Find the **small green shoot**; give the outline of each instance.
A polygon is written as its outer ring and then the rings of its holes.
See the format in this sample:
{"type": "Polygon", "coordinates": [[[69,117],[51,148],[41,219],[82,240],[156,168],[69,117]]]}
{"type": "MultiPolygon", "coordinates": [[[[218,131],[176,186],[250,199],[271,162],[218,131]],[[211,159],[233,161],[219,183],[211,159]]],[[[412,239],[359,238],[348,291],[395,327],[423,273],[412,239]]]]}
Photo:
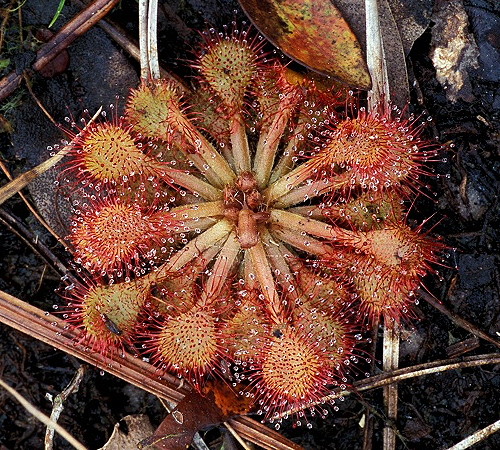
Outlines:
{"type": "Polygon", "coordinates": [[[60,1],[55,14],[47,28],[51,28],[55,23],[60,16],[63,8],[64,8],[66,0],[60,0],[60,1]]]}

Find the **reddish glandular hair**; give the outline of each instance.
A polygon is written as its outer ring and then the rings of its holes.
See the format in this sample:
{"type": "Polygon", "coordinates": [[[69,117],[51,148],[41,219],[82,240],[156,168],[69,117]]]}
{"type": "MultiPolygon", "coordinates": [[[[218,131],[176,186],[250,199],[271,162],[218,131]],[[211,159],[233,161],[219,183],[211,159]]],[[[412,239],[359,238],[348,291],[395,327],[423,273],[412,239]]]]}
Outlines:
{"type": "Polygon", "coordinates": [[[205,379],[218,375],[241,382],[238,389],[255,398],[256,408],[273,419],[290,410],[314,409],[333,385],[345,380],[356,352],[359,330],[382,319],[387,327],[410,316],[416,290],[439,257],[442,244],[406,223],[408,197],[422,189],[419,178],[428,173],[425,164],[436,156],[437,146],[421,137],[422,127],[415,119],[407,120],[394,113],[379,115],[353,107],[348,110],[339,106],[338,93],[318,92],[313,82],[295,83],[279,60],[264,55],[262,40],[250,32],[233,30],[227,35],[208,32],[193,67],[199,73],[194,91],[184,96],[171,81],[147,80],[129,94],[124,118],[91,126],[76,137],[64,177],[81,180],[87,208],[77,208],[69,237],[76,260],[114,286],[99,285],[82,294],[72,319],[99,348],[116,343],[121,330],[159,369],[184,377],[201,391],[205,379]],[[137,302],[131,301],[133,291],[129,279],[142,283],[137,302]],[[120,312],[124,307],[129,313],[124,319],[120,312]],[[232,374],[225,369],[233,362],[232,374]]]}

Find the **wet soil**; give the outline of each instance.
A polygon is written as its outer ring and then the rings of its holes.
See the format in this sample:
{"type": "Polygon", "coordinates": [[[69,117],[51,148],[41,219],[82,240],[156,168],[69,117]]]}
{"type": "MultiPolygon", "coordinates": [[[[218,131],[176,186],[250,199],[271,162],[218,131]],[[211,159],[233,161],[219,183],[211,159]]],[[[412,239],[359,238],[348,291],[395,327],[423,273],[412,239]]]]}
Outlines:
{"type": "MultiPolygon", "coordinates": [[[[414,45],[407,61],[414,76],[412,95],[417,112],[426,111],[433,119],[428,132],[444,143],[443,160],[435,165],[436,176],[430,181],[429,196],[417,199],[410,215],[417,225],[430,216],[426,227],[441,237],[451,249],[439,273],[426,279],[427,288],[452,311],[498,339],[500,331],[500,276],[499,272],[500,222],[499,188],[500,183],[500,6],[493,0],[468,0],[463,5],[469,21],[468,31],[477,45],[478,66],[465,69],[471,83],[467,93],[453,102],[438,79],[431,57],[433,21],[414,45]]],[[[500,365],[485,365],[480,367],[451,371],[405,381],[399,384],[399,414],[395,425],[399,438],[397,449],[446,448],[500,418],[500,365]]],[[[137,64],[111,42],[102,31],[96,29],[86,34],[70,48],[70,66],[61,74],[49,79],[33,75],[33,91],[59,123],[71,112],[77,118],[85,107],[92,111],[101,105],[115,103],[115,95],[125,96],[128,88],[137,84],[137,64]]],[[[155,426],[165,415],[157,399],[97,369],[89,368],[78,392],[68,398],[60,423],[89,448],[99,448],[105,443],[116,423],[127,414],[147,414],[155,426]]],[[[2,325],[0,329],[0,376],[41,410],[50,414],[51,405],[45,394],[57,395],[68,384],[80,364],[78,360],[2,325]]],[[[382,448],[382,430],[385,422],[381,391],[348,397],[324,420],[311,419],[312,428],[286,426],[280,431],[307,449],[362,449],[364,440],[364,425],[373,419],[372,448],[382,448]]],[[[419,319],[405,329],[400,367],[441,359],[457,354],[469,355],[499,352],[493,345],[477,340],[428,303],[421,301],[416,309],[419,319]],[[454,353],[462,343],[462,353],[454,353]]],[[[217,27],[243,15],[235,2],[216,0],[164,3],[160,9],[161,64],[182,75],[187,71],[175,62],[178,57],[186,58],[201,29],[208,23],[217,27]]],[[[60,280],[28,246],[4,226],[0,226],[0,289],[47,311],[61,302],[55,292],[60,280]]],[[[23,88],[20,105],[5,114],[16,130],[11,136],[2,135],[1,156],[14,173],[19,173],[48,157],[45,147],[61,139],[60,131],[46,120],[28,93],[23,88]]],[[[44,427],[21,407],[4,391],[0,389],[0,449],[43,449],[44,427]]],[[[2,206],[20,220],[62,259],[66,254],[29,213],[17,197],[2,206]]],[[[54,0],[37,9],[33,0],[23,7],[25,25],[29,27],[50,22],[58,2],[54,0]]],[[[135,33],[135,2],[124,0],[112,16],[127,32],[135,33]]],[[[43,209],[46,179],[30,190],[32,198],[43,209]]],[[[498,432],[473,448],[484,450],[500,448],[500,436],[498,432]]],[[[56,437],[56,449],[70,448],[61,438],[56,437]]],[[[64,17],[70,17],[78,8],[68,5],[64,17]]],[[[381,371],[377,362],[374,373],[381,371]]]]}

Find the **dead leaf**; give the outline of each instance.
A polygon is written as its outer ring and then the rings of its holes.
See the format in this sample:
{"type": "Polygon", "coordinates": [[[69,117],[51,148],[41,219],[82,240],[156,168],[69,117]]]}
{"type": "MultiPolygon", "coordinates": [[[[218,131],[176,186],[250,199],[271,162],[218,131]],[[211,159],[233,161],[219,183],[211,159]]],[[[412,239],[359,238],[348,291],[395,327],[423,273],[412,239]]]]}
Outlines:
{"type": "MultiPolygon", "coordinates": [[[[408,55],[414,43],[424,32],[428,27],[430,22],[434,0],[405,0],[388,0],[387,3],[392,15],[387,17],[382,8],[380,14],[381,26],[383,30],[387,28],[387,20],[395,23],[401,40],[405,55],[408,55]]],[[[350,25],[357,37],[364,51],[366,51],[365,0],[331,0],[339,10],[344,18],[350,25]]]]}
{"type": "Polygon", "coordinates": [[[236,415],[243,415],[248,413],[252,409],[253,403],[253,398],[235,393],[233,389],[227,383],[218,381],[208,381],[204,388],[204,392],[213,392],[215,403],[225,416],[232,417],[236,415]]]}
{"type": "Polygon", "coordinates": [[[438,3],[434,17],[435,25],[432,31],[432,45],[431,56],[436,72],[436,76],[441,85],[446,89],[446,96],[450,101],[455,102],[460,99],[471,102],[474,98],[470,81],[468,71],[479,67],[479,50],[475,41],[469,30],[468,17],[461,0],[438,3]]]}
{"type": "Polygon", "coordinates": [[[336,7],[328,0],[240,0],[240,4],[259,30],[275,45],[282,51],[293,59],[316,71],[335,78],[352,87],[367,89],[372,85],[361,47],[355,35],[336,7]]]}
{"type": "MultiPolygon", "coordinates": [[[[415,41],[425,30],[428,26],[432,9],[432,0],[420,0],[418,8],[409,0],[379,0],[378,5],[381,37],[389,87],[391,103],[403,108],[409,101],[409,85],[406,61],[406,57],[410,51],[415,41]]],[[[332,0],[341,12],[344,17],[359,38],[361,45],[366,54],[366,35],[365,0],[332,0]]]]}
{"type": "Polygon", "coordinates": [[[137,444],[142,440],[149,436],[154,432],[154,428],[146,415],[129,415],[120,420],[115,426],[112,434],[110,438],[104,446],[99,450],[114,450],[133,449],[137,448],[137,444]]]}
{"type": "Polygon", "coordinates": [[[153,435],[142,441],[140,449],[153,445],[157,448],[168,450],[178,450],[187,448],[191,443],[196,432],[211,426],[215,426],[230,419],[236,415],[248,413],[251,406],[251,401],[234,393],[228,385],[221,381],[210,382],[205,386],[203,394],[193,391],[189,393],[163,421],[153,435]]]}

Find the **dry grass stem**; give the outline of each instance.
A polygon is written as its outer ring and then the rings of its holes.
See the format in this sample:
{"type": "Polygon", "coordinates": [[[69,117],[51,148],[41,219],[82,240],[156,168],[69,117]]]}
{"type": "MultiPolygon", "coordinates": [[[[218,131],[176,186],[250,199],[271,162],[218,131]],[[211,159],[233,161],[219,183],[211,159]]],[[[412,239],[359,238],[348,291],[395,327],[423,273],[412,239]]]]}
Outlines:
{"type": "MultiPolygon", "coordinates": [[[[367,65],[369,70],[372,82],[371,89],[368,93],[368,109],[377,110],[382,113],[389,109],[390,100],[389,75],[385,55],[380,22],[379,0],[365,0],[366,26],[367,65]]],[[[391,371],[397,369],[399,361],[399,332],[396,325],[394,329],[384,323],[383,362],[384,371],[391,371]]],[[[398,388],[397,384],[392,384],[385,387],[383,392],[386,415],[391,422],[395,423],[397,419],[397,408],[398,388]]],[[[390,423],[385,425],[383,435],[383,450],[393,450],[396,446],[396,435],[393,425],[390,423]]]]}
{"type": "Polygon", "coordinates": [[[160,79],[160,69],[158,57],[157,28],[157,20],[158,0],[149,0],[147,23],[147,47],[148,65],[151,78],[156,79],[160,79]]]}
{"type": "Polygon", "coordinates": [[[463,440],[449,448],[448,450],[464,450],[468,448],[485,439],[494,433],[500,430],[500,420],[497,421],[469,436],[463,440]]]}
{"type": "Polygon", "coordinates": [[[487,334],[474,325],[459,316],[448,309],[447,307],[434,297],[428,293],[422,290],[419,290],[419,296],[425,300],[453,321],[457,325],[462,328],[468,331],[478,337],[500,348],[500,342],[487,334]]]}
{"type": "MultiPolygon", "coordinates": [[[[50,418],[53,423],[57,423],[64,408],[64,402],[72,393],[76,393],[78,390],[81,382],[85,373],[86,366],[80,366],[72,380],[64,390],[53,399],[53,406],[50,418]]],[[[45,439],[45,450],[52,450],[53,446],[54,433],[55,429],[52,425],[48,425],[46,430],[45,439]]]]}
{"type": "Polygon", "coordinates": [[[50,158],[32,169],[22,174],[2,187],[0,189],[0,205],[24,188],[40,175],[54,166],[64,158],[68,152],[69,148],[70,147],[66,146],[50,158]]]}
{"type": "MultiPolygon", "coordinates": [[[[354,382],[351,390],[336,390],[331,394],[312,404],[311,406],[328,403],[351,394],[358,394],[364,391],[380,388],[394,383],[413,378],[443,372],[449,370],[453,370],[490,364],[496,364],[500,363],[500,353],[493,353],[461,358],[456,358],[444,360],[440,360],[395,370],[391,372],[378,375],[354,382]]],[[[290,410],[283,413],[281,417],[290,415],[298,411],[290,410]]]]}
{"type": "MultiPolygon", "coordinates": [[[[24,188],[39,176],[60,162],[67,154],[70,148],[70,145],[64,147],[51,157],[37,166],[22,174],[0,188],[0,205],[24,188]]],[[[98,117],[101,112],[101,108],[98,109],[87,125],[88,126],[98,117]]]]}
{"type": "Polygon", "coordinates": [[[78,450],[86,450],[86,447],[84,446],[72,436],[63,428],[58,424],[52,420],[33,405],[29,402],[21,395],[14,389],[7,384],[0,378],[0,386],[3,388],[11,395],[33,416],[48,427],[51,427],[74,447],[78,450]]]}
{"type": "MultiPolygon", "coordinates": [[[[385,424],[383,434],[384,450],[393,450],[396,446],[396,430],[393,428],[397,418],[398,408],[398,384],[394,383],[384,387],[384,400],[386,412],[386,416],[389,422],[385,424]]],[[[399,326],[395,324],[394,328],[384,327],[383,356],[383,368],[385,372],[391,372],[395,370],[399,367],[399,356],[400,330],[399,326]]]]}
{"type": "Polygon", "coordinates": [[[241,437],[228,422],[224,422],[224,425],[232,435],[242,447],[245,450],[251,450],[249,446],[246,443],[241,437]]]}
{"type": "Polygon", "coordinates": [[[146,80],[149,74],[148,53],[147,27],[148,23],[148,0],[139,0],[139,16],[138,20],[139,30],[139,53],[140,67],[141,79],[146,80]]]}

